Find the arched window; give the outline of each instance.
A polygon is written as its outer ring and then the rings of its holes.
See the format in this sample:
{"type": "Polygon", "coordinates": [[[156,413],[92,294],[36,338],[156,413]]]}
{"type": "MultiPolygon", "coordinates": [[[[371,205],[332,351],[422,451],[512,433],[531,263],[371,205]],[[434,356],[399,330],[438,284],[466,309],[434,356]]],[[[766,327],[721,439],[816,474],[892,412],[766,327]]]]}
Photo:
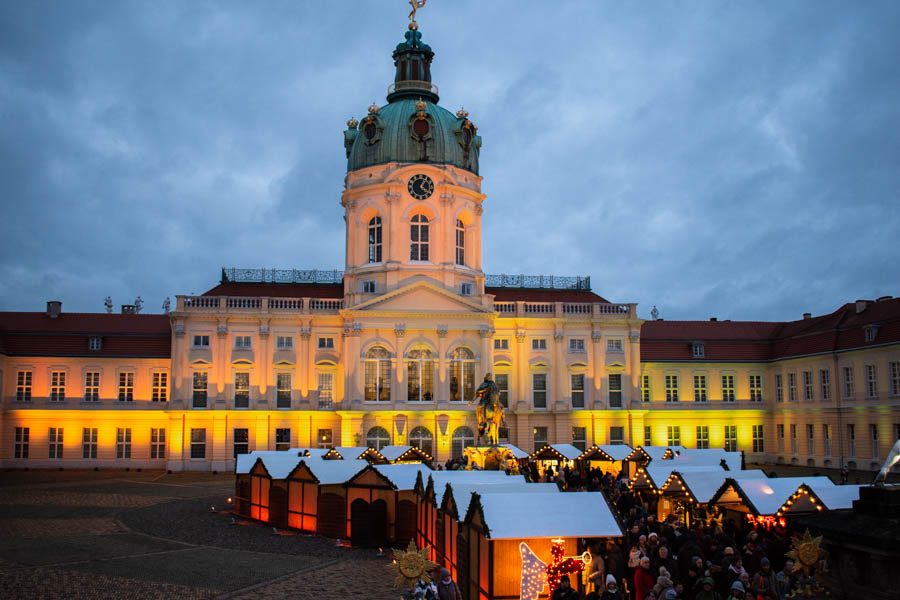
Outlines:
{"type": "Polygon", "coordinates": [[[465,265],[465,227],[462,221],[458,219],[456,222],[456,265],[465,265]]]}
{"type": "Polygon", "coordinates": [[[376,450],[380,450],[384,447],[390,445],[390,434],[385,428],[378,426],[370,428],[366,436],[366,444],[367,446],[376,450]]]}
{"type": "Polygon", "coordinates": [[[475,445],[474,433],[469,427],[461,426],[454,430],[451,441],[451,458],[458,458],[463,456],[464,448],[475,445]]]}
{"type": "Polygon", "coordinates": [[[433,457],[433,435],[426,427],[418,426],[411,431],[409,437],[409,444],[419,448],[427,454],[433,457]]]}
{"type": "Polygon", "coordinates": [[[382,219],[377,216],[370,219],[368,226],[368,263],[378,263],[382,262],[382,219]]]}
{"type": "Polygon", "coordinates": [[[432,352],[427,348],[414,348],[408,352],[407,370],[408,402],[431,402],[433,398],[433,380],[434,364],[432,352]]]}
{"type": "Polygon", "coordinates": [[[417,261],[429,261],[429,230],[428,219],[425,215],[417,214],[411,219],[410,236],[410,260],[417,261]]]}
{"type": "Polygon", "coordinates": [[[474,396],[475,384],[474,369],[474,355],[472,351],[464,347],[460,347],[453,350],[451,354],[450,377],[450,401],[466,401],[471,400],[474,396]]]}
{"type": "Polygon", "coordinates": [[[387,350],[380,346],[374,346],[367,351],[365,362],[365,401],[372,402],[376,401],[385,402],[390,402],[390,387],[391,371],[390,356],[387,350]]]}

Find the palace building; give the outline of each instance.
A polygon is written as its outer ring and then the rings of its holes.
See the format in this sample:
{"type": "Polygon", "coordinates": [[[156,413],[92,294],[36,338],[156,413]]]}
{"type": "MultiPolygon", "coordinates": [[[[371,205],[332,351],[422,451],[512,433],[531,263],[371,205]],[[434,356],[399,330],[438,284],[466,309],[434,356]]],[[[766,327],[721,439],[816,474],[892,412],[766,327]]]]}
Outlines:
{"type": "Polygon", "coordinates": [[[460,456],[475,440],[474,390],[488,371],[493,374],[508,410],[503,439],[529,452],[545,443],[661,445],[745,451],[748,461],[876,469],[900,434],[900,298],[847,303],[830,314],[788,322],[672,321],[639,319],[634,302],[610,302],[592,291],[589,277],[487,275],[483,272],[481,216],[489,204],[482,193],[479,166],[482,141],[467,112],[443,109],[430,73],[434,53],[413,28],[392,53],[396,73],[384,106],[371,105],[362,121],[350,120],[343,136],[348,168],[341,200],[346,227],[344,271],[253,270],[223,269],[220,284],[200,296],[181,296],[167,315],[66,313],[59,302],[48,302],[46,312],[0,313],[0,460],[6,468],[166,468],[172,470],[230,470],[241,452],[304,447],[414,445],[439,460],[460,456]]]}

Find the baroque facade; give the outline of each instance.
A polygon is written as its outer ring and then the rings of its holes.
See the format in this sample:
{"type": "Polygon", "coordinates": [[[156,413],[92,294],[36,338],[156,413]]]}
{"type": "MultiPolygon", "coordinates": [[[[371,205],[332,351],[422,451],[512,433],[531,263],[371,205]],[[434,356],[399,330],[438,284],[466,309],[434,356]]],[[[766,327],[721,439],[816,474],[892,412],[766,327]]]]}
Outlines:
{"type": "Polygon", "coordinates": [[[474,409],[467,404],[485,373],[493,373],[508,409],[505,440],[529,452],[545,443],[659,445],[743,450],[751,461],[873,469],[900,435],[900,300],[889,298],[846,304],[831,314],[787,323],[708,321],[678,322],[639,319],[634,303],[611,303],[590,290],[590,278],[486,276],[482,269],[481,220],[485,202],[479,173],[480,135],[464,109],[453,114],[439,105],[438,89],[431,82],[432,51],[413,28],[393,52],[396,75],[384,106],[371,105],[362,121],[350,120],[343,137],[349,165],[341,200],[346,227],[346,263],[343,272],[223,269],[221,283],[201,296],[180,296],[170,314],[68,314],[52,301],[44,313],[0,313],[0,460],[5,467],[123,467],[232,470],[237,453],[294,447],[416,445],[439,460],[459,456],[475,439],[474,409]]]}

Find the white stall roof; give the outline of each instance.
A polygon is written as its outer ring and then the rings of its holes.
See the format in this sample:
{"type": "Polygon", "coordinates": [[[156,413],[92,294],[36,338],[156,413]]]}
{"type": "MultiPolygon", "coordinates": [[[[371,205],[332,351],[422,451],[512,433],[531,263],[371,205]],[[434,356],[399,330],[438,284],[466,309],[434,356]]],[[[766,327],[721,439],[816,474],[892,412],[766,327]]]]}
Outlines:
{"type": "Polygon", "coordinates": [[[333,448],[343,459],[347,460],[351,460],[359,458],[362,454],[368,450],[368,447],[350,447],[339,446],[333,448]]]}
{"type": "Polygon", "coordinates": [[[413,446],[405,445],[392,445],[390,446],[385,446],[379,451],[383,457],[389,461],[393,461],[398,459],[405,453],[413,448],[413,446]]]}
{"type": "Polygon", "coordinates": [[[640,446],[641,449],[650,457],[651,461],[657,461],[662,460],[664,455],[670,450],[670,446],[640,446]]]}
{"type": "Polygon", "coordinates": [[[615,461],[623,460],[629,456],[633,449],[627,445],[621,444],[608,444],[604,445],[598,445],[597,447],[611,457],[615,461]]]}
{"type": "Polygon", "coordinates": [[[497,481],[487,481],[477,482],[460,480],[456,481],[444,481],[440,485],[435,481],[436,502],[438,506],[442,504],[446,490],[446,483],[450,484],[453,490],[453,494],[461,512],[460,519],[464,518],[472,491],[480,494],[495,493],[561,493],[555,483],[528,483],[523,479],[516,477],[511,482],[497,481]]]}
{"type": "Polygon", "coordinates": [[[485,521],[492,539],[563,538],[576,537],[622,537],[622,531],[600,492],[565,493],[487,493],[479,497],[485,521]]]}
{"type": "Polygon", "coordinates": [[[286,478],[301,461],[306,461],[308,465],[311,460],[309,457],[301,457],[297,456],[292,452],[269,453],[259,458],[262,462],[270,476],[274,480],[281,480],[286,478]]]}
{"type": "Polygon", "coordinates": [[[768,477],[762,470],[728,471],[721,470],[693,471],[687,470],[683,472],[675,469],[677,473],[698,503],[707,504],[724,483],[728,477],[736,480],[753,479],[764,479],[768,477]]]}
{"type": "Polygon", "coordinates": [[[349,459],[342,460],[307,460],[306,464],[319,481],[320,485],[330,485],[343,483],[347,481],[366,467],[369,463],[365,460],[349,459]]]}
{"type": "Polygon", "coordinates": [[[423,484],[427,484],[429,474],[434,481],[436,494],[448,482],[472,482],[476,483],[493,482],[509,483],[518,481],[525,482],[524,476],[507,476],[504,471],[467,471],[463,470],[451,471],[436,471],[423,464],[389,464],[372,466],[386,477],[400,490],[410,490],[414,489],[417,473],[422,472],[423,484]]]}
{"type": "Polygon", "coordinates": [[[862,485],[834,485],[830,487],[820,485],[816,486],[809,486],[815,495],[828,510],[840,510],[851,509],[854,501],[859,499],[859,490],[862,485]]]}
{"type": "Polygon", "coordinates": [[[530,455],[528,453],[513,445],[508,443],[500,444],[500,445],[510,450],[512,454],[517,460],[526,458],[530,455]]]}
{"type": "Polygon", "coordinates": [[[667,481],[672,472],[677,471],[684,473],[690,472],[721,473],[727,477],[729,472],[716,465],[710,465],[674,464],[676,462],[669,460],[650,463],[645,469],[648,478],[654,486],[658,489],[667,481]]]}
{"type": "Polygon", "coordinates": [[[741,452],[728,452],[723,449],[682,449],[672,460],[679,463],[702,464],[713,464],[719,466],[723,459],[728,466],[730,471],[739,471],[741,468],[741,452]]]}
{"type": "Polygon", "coordinates": [[[298,459],[302,450],[298,448],[292,448],[285,451],[266,451],[256,450],[246,454],[239,454],[237,458],[235,474],[242,474],[249,473],[258,458],[266,456],[290,456],[298,459]]]}
{"type": "Polygon", "coordinates": [[[735,484],[753,506],[759,515],[767,516],[776,514],[781,507],[796,491],[803,483],[815,490],[826,490],[835,486],[828,477],[786,477],[784,478],[769,478],[735,480],[735,484]]]}
{"type": "Polygon", "coordinates": [[[557,451],[564,457],[568,460],[574,460],[578,458],[583,452],[572,444],[551,444],[550,447],[557,451]]]}

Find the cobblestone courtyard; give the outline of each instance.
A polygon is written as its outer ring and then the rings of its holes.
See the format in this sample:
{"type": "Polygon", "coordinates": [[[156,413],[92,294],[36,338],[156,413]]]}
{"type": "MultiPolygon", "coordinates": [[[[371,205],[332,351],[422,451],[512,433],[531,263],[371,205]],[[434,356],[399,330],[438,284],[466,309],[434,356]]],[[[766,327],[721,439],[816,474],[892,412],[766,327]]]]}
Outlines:
{"type": "Polygon", "coordinates": [[[0,598],[173,598],[310,599],[362,597],[395,600],[400,594],[387,567],[388,559],[376,557],[374,551],[337,547],[334,541],[314,536],[276,534],[271,527],[231,519],[226,499],[233,493],[233,478],[231,474],[99,471],[6,471],[0,478],[0,598]]]}

